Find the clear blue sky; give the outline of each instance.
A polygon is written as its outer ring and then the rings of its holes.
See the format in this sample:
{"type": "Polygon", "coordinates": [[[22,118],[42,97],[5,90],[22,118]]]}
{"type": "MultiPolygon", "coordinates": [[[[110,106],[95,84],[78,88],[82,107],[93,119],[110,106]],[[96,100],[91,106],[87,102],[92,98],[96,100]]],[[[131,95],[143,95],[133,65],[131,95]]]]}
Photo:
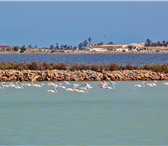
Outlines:
{"type": "Polygon", "coordinates": [[[154,41],[161,40],[168,40],[168,2],[0,2],[0,45],[4,44],[7,45],[17,45],[30,44],[40,46],[40,47],[58,43],[61,44],[66,44],[77,45],[86,38],[91,37],[94,44],[101,41],[107,43],[112,40],[115,43],[122,43],[120,44],[135,42],[144,42],[147,38],[151,38],[154,41]]]}

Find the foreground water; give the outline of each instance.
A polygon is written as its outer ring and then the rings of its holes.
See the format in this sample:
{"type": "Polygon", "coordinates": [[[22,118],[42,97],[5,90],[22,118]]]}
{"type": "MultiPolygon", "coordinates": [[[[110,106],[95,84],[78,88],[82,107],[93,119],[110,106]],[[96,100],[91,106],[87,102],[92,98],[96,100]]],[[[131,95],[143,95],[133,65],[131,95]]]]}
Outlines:
{"type": "MultiPolygon", "coordinates": [[[[54,93],[49,93],[45,90],[53,88],[44,82],[44,87],[39,88],[31,87],[25,87],[24,89],[6,88],[0,88],[0,144],[15,144],[13,145],[25,144],[92,144],[96,145],[101,144],[101,145],[110,144],[136,144],[140,145],[144,144],[149,145],[149,144],[166,145],[168,144],[168,99],[168,86],[164,86],[163,82],[157,82],[157,87],[148,87],[136,88],[134,85],[142,82],[116,82],[116,89],[112,90],[98,88],[98,82],[89,82],[94,87],[86,93],[74,93],[68,92],[63,89],[58,89],[58,92],[54,93]]],[[[82,84],[82,82],[70,82],[71,85],[75,83],[82,84]]]]}
{"type": "Polygon", "coordinates": [[[115,63],[121,65],[125,65],[129,64],[134,65],[139,65],[137,66],[148,64],[164,64],[168,63],[168,54],[0,54],[0,62],[8,62],[9,60],[15,63],[25,63],[38,62],[57,63],[64,63],[69,65],[78,64],[99,64],[99,65],[115,63]]]}

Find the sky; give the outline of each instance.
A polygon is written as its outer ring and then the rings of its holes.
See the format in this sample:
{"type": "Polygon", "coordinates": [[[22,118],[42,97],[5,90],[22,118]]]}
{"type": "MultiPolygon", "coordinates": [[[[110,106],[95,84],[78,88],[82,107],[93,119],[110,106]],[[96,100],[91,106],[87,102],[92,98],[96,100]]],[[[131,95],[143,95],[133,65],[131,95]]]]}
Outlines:
{"type": "Polygon", "coordinates": [[[154,41],[168,40],[168,2],[111,2],[67,2],[22,2],[6,2],[0,1],[0,45],[13,45],[11,46],[20,45],[36,45],[40,47],[47,47],[51,45],[51,44],[55,45],[56,43],[61,44],[77,45],[85,39],[91,36],[92,40],[92,44],[96,43],[101,42],[107,43],[111,41],[116,44],[126,44],[136,42],[145,42],[147,38],[149,38],[154,41]]]}

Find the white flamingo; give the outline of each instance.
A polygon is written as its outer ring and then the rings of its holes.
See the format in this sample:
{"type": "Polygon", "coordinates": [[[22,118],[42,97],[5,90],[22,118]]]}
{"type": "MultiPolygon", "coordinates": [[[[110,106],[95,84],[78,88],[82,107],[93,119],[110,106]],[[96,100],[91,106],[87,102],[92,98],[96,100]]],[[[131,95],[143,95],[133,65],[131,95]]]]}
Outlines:
{"type": "Polygon", "coordinates": [[[88,89],[92,89],[92,86],[89,84],[85,82],[84,87],[88,89]]]}
{"type": "Polygon", "coordinates": [[[108,90],[109,88],[110,87],[110,89],[116,89],[115,84],[117,84],[113,81],[111,81],[112,86],[113,87],[108,86],[108,90]]]}
{"type": "Polygon", "coordinates": [[[100,88],[109,89],[111,89],[111,87],[109,87],[108,83],[105,81],[99,83],[100,88]]]}
{"type": "Polygon", "coordinates": [[[32,85],[30,86],[37,87],[43,87],[44,84],[42,82],[41,86],[40,84],[35,84],[34,81],[37,81],[35,80],[41,76],[38,75],[32,78],[32,85]]]}
{"type": "Polygon", "coordinates": [[[73,84],[74,88],[77,88],[79,85],[80,84],[73,84]]]}
{"type": "Polygon", "coordinates": [[[20,87],[18,83],[20,82],[18,81],[17,81],[15,87],[17,89],[22,89],[23,88],[22,84],[20,87]]]}
{"type": "Polygon", "coordinates": [[[111,83],[115,85],[116,83],[117,82],[111,81],[111,83]]]}
{"type": "Polygon", "coordinates": [[[105,88],[106,84],[105,82],[100,82],[99,84],[100,88],[105,88]]]}
{"type": "Polygon", "coordinates": [[[69,82],[68,81],[64,81],[65,84],[68,85],[69,85],[69,82]]]}
{"type": "Polygon", "coordinates": [[[43,87],[44,84],[42,82],[41,86],[40,84],[37,84],[32,81],[32,86],[35,87],[40,87],[38,88],[43,87]]]}
{"type": "Polygon", "coordinates": [[[82,93],[86,91],[74,88],[74,92],[82,93]]]}
{"type": "Polygon", "coordinates": [[[168,84],[168,82],[164,82],[163,84],[167,86],[168,84]]]}
{"type": "Polygon", "coordinates": [[[54,90],[47,90],[47,92],[53,93],[57,92],[56,86],[54,86],[54,90]]]}
{"type": "Polygon", "coordinates": [[[146,85],[150,87],[154,87],[157,86],[156,82],[158,81],[155,81],[151,83],[146,83],[146,85]]]}
{"type": "Polygon", "coordinates": [[[81,87],[80,89],[85,91],[85,92],[89,90],[87,87],[81,87]]]}
{"type": "Polygon", "coordinates": [[[12,87],[16,88],[15,87],[15,84],[12,82],[10,82],[9,86],[12,87]]]}
{"type": "Polygon", "coordinates": [[[74,86],[74,90],[73,88],[74,92],[82,93],[87,91],[81,89],[77,89],[79,86],[79,84],[73,84],[74,86]]]}
{"type": "Polygon", "coordinates": [[[74,88],[75,89],[69,88],[64,89],[69,92],[75,92],[82,93],[87,91],[81,89],[77,89],[77,87],[80,85],[78,84],[73,84],[74,88]]]}
{"type": "Polygon", "coordinates": [[[70,88],[66,88],[65,90],[69,92],[74,92],[74,89],[70,88]]]}
{"type": "Polygon", "coordinates": [[[1,83],[3,88],[7,87],[7,88],[11,86],[3,84],[6,82],[3,82],[1,83]]]}
{"type": "Polygon", "coordinates": [[[144,87],[145,87],[145,83],[147,83],[143,81],[142,84],[137,84],[133,86],[137,87],[141,87],[139,88],[144,87]]]}
{"type": "Polygon", "coordinates": [[[52,82],[53,83],[48,83],[48,86],[55,86],[56,84],[52,82]]]}
{"type": "Polygon", "coordinates": [[[60,83],[59,86],[59,88],[66,89],[66,87],[61,84],[63,83],[60,83]]]}
{"type": "Polygon", "coordinates": [[[147,86],[152,87],[157,86],[156,83],[146,83],[147,86]]]}
{"type": "Polygon", "coordinates": [[[33,85],[29,83],[23,83],[20,85],[24,86],[28,86],[29,87],[33,85]]]}

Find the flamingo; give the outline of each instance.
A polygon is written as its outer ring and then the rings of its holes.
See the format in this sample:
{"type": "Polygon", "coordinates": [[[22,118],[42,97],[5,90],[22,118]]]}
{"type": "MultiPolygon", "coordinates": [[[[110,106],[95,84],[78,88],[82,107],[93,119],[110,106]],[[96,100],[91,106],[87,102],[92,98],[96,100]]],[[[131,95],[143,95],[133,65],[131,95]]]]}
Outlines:
{"type": "Polygon", "coordinates": [[[86,91],[84,92],[88,91],[88,88],[87,87],[82,87],[79,89],[86,91]]]}
{"type": "Polygon", "coordinates": [[[91,85],[85,82],[84,87],[88,89],[91,89],[93,87],[91,85]]]}
{"type": "Polygon", "coordinates": [[[12,82],[8,85],[11,87],[15,87],[15,86],[13,82],[12,82]]]}
{"type": "Polygon", "coordinates": [[[65,90],[70,92],[74,92],[74,89],[70,88],[66,88],[65,90]]]}
{"type": "Polygon", "coordinates": [[[32,80],[32,86],[35,87],[40,87],[38,88],[43,87],[44,84],[42,82],[41,86],[40,84],[35,84],[32,80]]]}
{"type": "Polygon", "coordinates": [[[74,92],[77,92],[82,93],[86,91],[82,90],[81,90],[74,88],[74,92]]]}
{"type": "Polygon", "coordinates": [[[79,89],[76,88],[80,85],[76,84],[73,84],[74,88],[75,89],[70,88],[66,88],[65,90],[71,92],[76,92],[80,93],[85,92],[85,90],[79,89]]]}
{"type": "Polygon", "coordinates": [[[115,87],[113,83],[112,86],[114,87],[112,87],[107,84],[105,88],[108,89],[115,89],[115,87]]]}
{"type": "Polygon", "coordinates": [[[110,88],[115,89],[116,89],[115,84],[117,84],[113,81],[111,81],[112,87],[110,88]]]}
{"type": "Polygon", "coordinates": [[[32,86],[30,83],[23,83],[20,85],[25,86],[30,86],[28,87],[32,86]]]}
{"type": "Polygon", "coordinates": [[[64,81],[65,84],[68,85],[69,85],[69,82],[68,81],[64,81]]]}
{"type": "Polygon", "coordinates": [[[52,93],[57,92],[56,86],[54,86],[54,90],[48,90],[46,91],[52,93]]]}
{"type": "Polygon", "coordinates": [[[110,88],[106,81],[102,81],[104,82],[100,82],[99,86],[100,84],[100,88],[110,89],[110,88]]]}
{"type": "Polygon", "coordinates": [[[57,84],[53,83],[48,83],[48,86],[55,86],[57,84]]]}
{"type": "Polygon", "coordinates": [[[66,87],[61,84],[63,83],[60,83],[59,86],[59,88],[66,89],[66,87]]]}
{"type": "Polygon", "coordinates": [[[112,81],[111,82],[112,86],[113,87],[109,86],[109,84],[105,81],[99,83],[100,88],[109,89],[115,89],[115,85],[116,83],[112,81]]]}
{"type": "Polygon", "coordinates": [[[3,88],[6,87],[11,87],[8,85],[4,85],[5,82],[3,82],[1,83],[3,88]]]}
{"type": "Polygon", "coordinates": [[[22,89],[23,88],[22,84],[20,87],[18,83],[20,82],[18,81],[17,81],[16,84],[15,88],[18,89],[22,89]]]}
{"type": "Polygon", "coordinates": [[[168,85],[168,82],[165,82],[162,84],[167,85],[168,85]]]}
{"type": "Polygon", "coordinates": [[[100,82],[99,84],[100,88],[104,88],[105,84],[105,82],[100,82]]]}
{"type": "Polygon", "coordinates": [[[73,84],[74,86],[74,90],[73,88],[74,92],[81,92],[79,93],[85,92],[85,90],[79,89],[76,88],[80,85],[78,84],[73,84]]]}
{"type": "Polygon", "coordinates": [[[154,83],[146,83],[147,86],[152,87],[156,86],[156,84],[154,83]]]}
{"type": "Polygon", "coordinates": [[[77,88],[79,85],[80,84],[73,84],[74,88],[77,88]]]}
{"type": "Polygon", "coordinates": [[[143,81],[142,84],[137,84],[133,86],[137,87],[141,87],[139,88],[144,87],[145,87],[145,83],[147,83],[143,81]]]}
{"type": "Polygon", "coordinates": [[[116,84],[116,82],[112,81],[111,82],[112,84],[116,84]]]}
{"type": "Polygon", "coordinates": [[[147,86],[152,87],[157,86],[156,82],[158,81],[155,81],[151,83],[146,83],[147,86]]]}

